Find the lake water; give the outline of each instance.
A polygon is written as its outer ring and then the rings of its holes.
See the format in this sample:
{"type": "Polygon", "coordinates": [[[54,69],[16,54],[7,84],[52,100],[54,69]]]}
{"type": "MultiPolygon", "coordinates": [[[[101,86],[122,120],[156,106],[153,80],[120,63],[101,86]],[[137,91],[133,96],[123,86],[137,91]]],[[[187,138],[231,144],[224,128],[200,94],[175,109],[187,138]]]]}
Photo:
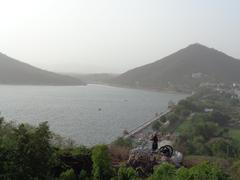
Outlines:
{"type": "Polygon", "coordinates": [[[140,90],[120,88],[100,85],[89,85],[87,86],[63,86],[65,87],[53,86],[0,86],[0,107],[1,115],[5,117],[6,120],[12,120],[18,122],[16,123],[25,122],[34,125],[44,121],[49,121],[50,129],[63,136],[72,138],[77,144],[92,145],[99,143],[109,143],[118,137],[121,136],[124,129],[130,130],[147,121],[154,117],[155,113],[166,111],[169,100],[176,102],[186,97],[187,95],[156,92],[140,90]]]}

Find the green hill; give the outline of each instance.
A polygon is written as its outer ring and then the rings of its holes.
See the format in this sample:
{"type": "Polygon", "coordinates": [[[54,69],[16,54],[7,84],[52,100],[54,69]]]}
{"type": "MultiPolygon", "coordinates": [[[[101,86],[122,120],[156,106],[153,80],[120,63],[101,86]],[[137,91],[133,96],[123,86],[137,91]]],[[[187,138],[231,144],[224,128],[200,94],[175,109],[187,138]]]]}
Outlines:
{"type": "Polygon", "coordinates": [[[200,83],[205,82],[222,82],[227,83],[240,82],[240,61],[221,52],[211,48],[209,48],[200,44],[193,44],[170,55],[162,59],[157,61],[128,71],[112,80],[111,83],[116,85],[132,87],[138,88],[157,89],[186,90],[198,87],[200,83]]]}

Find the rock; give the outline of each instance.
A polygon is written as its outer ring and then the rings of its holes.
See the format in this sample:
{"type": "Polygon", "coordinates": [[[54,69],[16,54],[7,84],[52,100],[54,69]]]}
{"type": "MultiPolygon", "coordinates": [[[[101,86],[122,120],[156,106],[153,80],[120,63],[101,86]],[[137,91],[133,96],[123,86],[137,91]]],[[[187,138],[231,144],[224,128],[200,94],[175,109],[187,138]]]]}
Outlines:
{"type": "Polygon", "coordinates": [[[174,152],[172,158],[171,156],[171,160],[175,165],[176,167],[180,167],[182,163],[183,159],[183,154],[181,152],[175,151],[174,152]]]}
{"type": "MultiPolygon", "coordinates": [[[[152,152],[151,149],[147,148],[136,148],[130,151],[129,158],[127,164],[127,165],[132,167],[142,174],[139,175],[147,175],[153,172],[153,167],[164,162],[172,163],[173,164],[177,167],[180,167],[182,163],[183,157],[182,153],[181,153],[177,151],[173,151],[173,149],[170,145],[166,145],[162,147],[156,152],[152,152]],[[168,149],[169,151],[168,155],[166,155],[166,151],[162,152],[160,151],[164,149],[164,150],[168,149]]],[[[167,143],[167,141],[164,142],[167,143]]]]}
{"type": "Polygon", "coordinates": [[[153,172],[153,167],[158,164],[155,157],[153,155],[151,151],[152,150],[146,149],[137,148],[132,150],[131,150],[127,164],[137,170],[140,170],[142,174],[141,175],[145,174],[149,174],[153,172]]]}

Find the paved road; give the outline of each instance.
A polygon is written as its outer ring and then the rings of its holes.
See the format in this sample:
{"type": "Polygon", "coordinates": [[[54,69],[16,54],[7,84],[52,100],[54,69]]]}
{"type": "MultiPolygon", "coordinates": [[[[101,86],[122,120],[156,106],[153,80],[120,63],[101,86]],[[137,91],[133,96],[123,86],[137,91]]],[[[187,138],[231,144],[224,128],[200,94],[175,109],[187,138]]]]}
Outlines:
{"type": "Polygon", "coordinates": [[[154,122],[158,120],[163,116],[169,113],[170,111],[171,110],[166,110],[166,111],[162,113],[158,116],[144,123],[136,128],[132,130],[126,135],[123,137],[126,138],[133,136],[138,133],[139,133],[146,128],[147,128],[154,122]]]}

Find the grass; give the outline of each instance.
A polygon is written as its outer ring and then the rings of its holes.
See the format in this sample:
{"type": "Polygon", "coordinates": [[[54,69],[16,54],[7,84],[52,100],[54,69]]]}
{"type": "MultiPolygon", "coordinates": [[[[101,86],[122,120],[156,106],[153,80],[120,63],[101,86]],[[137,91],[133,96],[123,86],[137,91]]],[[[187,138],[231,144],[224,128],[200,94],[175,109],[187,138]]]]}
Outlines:
{"type": "Polygon", "coordinates": [[[223,169],[227,169],[232,166],[232,161],[230,159],[226,159],[212,156],[204,156],[192,155],[188,155],[190,156],[185,156],[184,159],[183,164],[187,167],[191,167],[200,163],[207,161],[212,163],[223,169]]]}
{"type": "Polygon", "coordinates": [[[240,130],[238,129],[230,129],[229,133],[232,138],[237,139],[239,140],[240,138],[240,130]]]}
{"type": "Polygon", "coordinates": [[[233,129],[229,129],[229,133],[230,137],[232,137],[234,139],[239,141],[240,139],[240,129],[235,129],[231,128],[233,129]]]}
{"type": "Polygon", "coordinates": [[[177,133],[181,133],[182,132],[188,127],[189,127],[190,122],[191,124],[190,120],[186,119],[184,120],[183,120],[181,124],[177,127],[175,132],[177,133]]]}

